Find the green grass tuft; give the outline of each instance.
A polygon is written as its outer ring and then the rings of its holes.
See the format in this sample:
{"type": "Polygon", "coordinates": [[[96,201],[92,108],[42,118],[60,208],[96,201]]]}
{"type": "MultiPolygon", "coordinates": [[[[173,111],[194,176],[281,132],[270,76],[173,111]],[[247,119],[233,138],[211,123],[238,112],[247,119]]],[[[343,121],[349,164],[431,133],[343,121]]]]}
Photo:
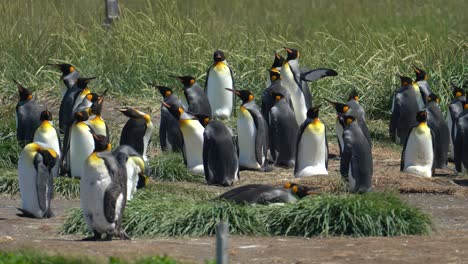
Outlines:
{"type": "MultiPolygon", "coordinates": [[[[21,149],[17,143],[15,125],[15,119],[11,117],[7,119],[4,114],[6,113],[1,113],[5,120],[2,119],[2,122],[0,122],[0,168],[7,168],[11,169],[15,168],[18,161],[18,159],[21,149]]],[[[14,109],[10,110],[14,112],[14,109]]]]}
{"type": "Polygon", "coordinates": [[[182,156],[178,153],[165,152],[161,155],[157,156],[150,161],[150,171],[149,176],[157,180],[164,181],[176,181],[199,182],[204,182],[204,177],[199,175],[195,175],[189,172],[187,169],[182,156]]]}

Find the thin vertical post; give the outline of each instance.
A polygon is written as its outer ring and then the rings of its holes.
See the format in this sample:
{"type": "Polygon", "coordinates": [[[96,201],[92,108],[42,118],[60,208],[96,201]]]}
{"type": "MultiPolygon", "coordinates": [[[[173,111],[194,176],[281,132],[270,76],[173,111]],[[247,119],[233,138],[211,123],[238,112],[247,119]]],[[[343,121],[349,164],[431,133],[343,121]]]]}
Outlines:
{"type": "Polygon", "coordinates": [[[110,26],[113,21],[113,20],[117,18],[119,14],[118,0],[104,0],[105,4],[105,19],[103,24],[106,26],[110,26]]]}
{"type": "Polygon", "coordinates": [[[229,227],[228,223],[224,221],[220,221],[216,226],[215,228],[216,232],[216,263],[219,264],[228,264],[228,243],[229,227]]]}

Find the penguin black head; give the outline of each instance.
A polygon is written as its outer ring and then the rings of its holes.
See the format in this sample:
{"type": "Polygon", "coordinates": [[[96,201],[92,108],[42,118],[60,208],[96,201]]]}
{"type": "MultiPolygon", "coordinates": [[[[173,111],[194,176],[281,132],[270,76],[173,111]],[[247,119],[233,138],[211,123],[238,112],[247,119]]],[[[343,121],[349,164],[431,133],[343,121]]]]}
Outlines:
{"type": "Polygon", "coordinates": [[[184,112],[185,112],[183,108],[178,105],[174,104],[169,104],[165,102],[161,102],[177,120],[180,120],[180,118],[184,112]]]}
{"type": "Polygon", "coordinates": [[[95,93],[89,93],[84,97],[92,103],[94,104],[94,103],[98,101],[99,97],[99,95],[95,93]]]}
{"type": "Polygon", "coordinates": [[[269,70],[270,80],[273,82],[277,80],[278,80],[282,79],[281,75],[279,71],[275,69],[271,69],[273,70],[269,70]]]}
{"type": "Polygon", "coordinates": [[[432,93],[427,97],[427,102],[437,102],[435,103],[439,104],[440,100],[438,96],[436,94],[432,93]]]}
{"type": "Polygon", "coordinates": [[[143,188],[148,185],[149,181],[150,178],[147,176],[143,174],[139,174],[138,177],[138,179],[136,188],[139,189],[143,188]]]}
{"type": "Polygon", "coordinates": [[[286,61],[294,60],[298,58],[299,58],[299,51],[297,49],[293,49],[285,47],[284,46],[285,51],[286,49],[287,55],[286,61]]]}
{"type": "Polygon", "coordinates": [[[109,150],[111,149],[111,145],[109,141],[109,138],[103,135],[98,135],[93,133],[93,137],[95,146],[94,150],[95,152],[99,152],[109,150]]]}
{"type": "Polygon", "coordinates": [[[191,87],[196,81],[194,77],[190,76],[174,76],[170,75],[170,76],[175,78],[179,80],[183,85],[185,87],[191,87]]]}
{"type": "Polygon", "coordinates": [[[355,121],[355,117],[353,116],[348,115],[345,115],[344,114],[343,119],[345,126],[349,126],[355,121]]]}
{"type": "Polygon", "coordinates": [[[76,83],[77,87],[81,89],[85,89],[90,81],[97,78],[98,77],[91,77],[87,78],[78,78],[77,82],[76,83]]]}
{"type": "Polygon", "coordinates": [[[225,89],[234,93],[240,98],[241,98],[243,104],[253,101],[255,98],[253,94],[250,91],[246,90],[236,90],[228,88],[225,88],[225,89]]]}
{"type": "Polygon", "coordinates": [[[19,94],[20,100],[21,101],[27,101],[32,99],[33,98],[32,93],[31,91],[20,84],[20,83],[13,79],[13,80],[17,86],[19,94]]]}
{"type": "Polygon", "coordinates": [[[303,185],[295,184],[297,183],[286,182],[283,187],[286,189],[291,189],[292,192],[300,198],[303,198],[309,195],[314,194],[316,193],[314,192],[312,192],[311,189],[303,185]]]}
{"type": "Polygon", "coordinates": [[[131,107],[127,107],[118,109],[116,109],[125,115],[126,116],[130,118],[141,118],[142,116],[139,111],[138,111],[131,107]]]}
{"type": "Polygon", "coordinates": [[[163,86],[156,85],[151,83],[147,83],[150,85],[158,89],[158,90],[163,97],[163,98],[167,98],[169,96],[173,93],[173,90],[171,88],[163,86]]]}
{"type": "Polygon", "coordinates": [[[225,60],[225,56],[224,52],[220,50],[216,50],[214,53],[213,58],[215,63],[216,62],[220,62],[225,60]]]}
{"type": "Polygon", "coordinates": [[[419,111],[416,116],[416,119],[418,123],[425,122],[426,122],[427,118],[427,113],[424,109],[423,111],[419,111]]]}
{"type": "Polygon", "coordinates": [[[348,97],[348,101],[352,100],[359,101],[359,96],[356,90],[354,88],[350,93],[348,97]]]}
{"type": "Polygon", "coordinates": [[[307,113],[307,117],[311,119],[313,119],[318,118],[319,110],[320,106],[316,106],[318,107],[312,107],[308,109],[307,113]]]}
{"type": "Polygon", "coordinates": [[[76,112],[74,115],[76,121],[79,122],[83,122],[88,120],[89,118],[89,112],[87,110],[83,110],[85,111],[76,112]]]}
{"type": "Polygon", "coordinates": [[[55,166],[57,160],[57,156],[56,152],[51,149],[42,149],[38,151],[42,156],[43,160],[43,164],[49,169],[55,166]]]}
{"type": "Polygon", "coordinates": [[[69,74],[74,72],[75,71],[75,67],[73,65],[66,63],[64,64],[47,64],[49,65],[57,67],[62,73],[62,78],[69,74]]]}
{"type": "Polygon", "coordinates": [[[346,104],[335,102],[325,99],[325,100],[331,104],[332,104],[336,111],[336,112],[340,114],[344,114],[348,112],[350,108],[346,104]]]}
{"type": "Polygon", "coordinates": [[[211,121],[211,117],[210,117],[206,115],[195,115],[199,121],[202,125],[204,127],[206,127],[209,123],[211,121]]]}
{"type": "Polygon", "coordinates": [[[415,72],[416,76],[416,82],[424,80],[427,80],[428,79],[428,75],[427,74],[424,70],[420,69],[414,65],[412,66],[415,72]]]}
{"type": "Polygon", "coordinates": [[[459,87],[457,86],[452,82],[451,85],[453,90],[452,93],[454,97],[454,98],[458,98],[465,95],[465,91],[459,87]]]}
{"type": "Polygon", "coordinates": [[[46,110],[44,111],[42,111],[40,115],[40,120],[43,121],[47,121],[45,120],[49,121],[52,120],[52,113],[50,111],[46,110]]]}
{"type": "Polygon", "coordinates": [[[102,96],[98,96],[97,100],[92,105],[90,109],[91,109],[91,113],[97,115],[101,115],[102,109],[104,98],[103,94],[102,96]]]}
{"type": "Polygon", "coordinates": [[[411,78],[409,77],[399,75],[400,80],[401,82],[401,86],[407,86],[412,84],[413,82],[411,78]]]}
{"type": "Polygon", "coordinates": [[[285,58],[279,54],[274,50],[274,52],[275,58],[273,63],[271,67],[271,69],[279,67],[282,67],[283,63],[284,65],[285,58]]]}

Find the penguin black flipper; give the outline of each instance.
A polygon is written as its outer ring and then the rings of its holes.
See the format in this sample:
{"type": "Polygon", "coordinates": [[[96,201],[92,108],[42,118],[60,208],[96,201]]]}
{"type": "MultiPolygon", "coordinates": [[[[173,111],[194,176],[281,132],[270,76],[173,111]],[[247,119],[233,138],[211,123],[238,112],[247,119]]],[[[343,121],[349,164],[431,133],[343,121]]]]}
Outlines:
{"type": "Polygon", "coordinates": [[[50,200],[47,196],[50,192],[50,185],[49,178],[51,178],[47,167],[43,162],[44,162],[43,156],[39,153],[37,153],[34,158],[34,164],[36,171],[36,187],[37,199],[39,207],[43,213],[47,211],[50,204],[50,200]]]}
{"type": "Polygon", "coordinates": [[[208,67],[205,80],[204,89],[205,94],[208,94],[208,86],[209,74],[211,70],[214,65],[213,64],[209,67],[208,67]]]}
{"type": "Polygon", "coordinates": [[[168,118],[173,115],[171,114],[170,114],[164,106],[161,106],[161,115],[159,131],[160,145],[162,151],[167,151],[168,147],[167,145],[167,141],[166,136],[167,138],[168,118]]]}
{"type": "MultiPolygon", "coordinates": [[[[400,171],[403,171],[405,167],[405,161],[404,163],[405,153],[406,149],[409,137],[409,136],[406,139],[406,140],[404,144],[401,156],[400,169],[400,171]]],[[[411,135],[412,131],[414,128],[413,126],[410,130],[408,135],[410,135],[411,135]]],[[[431,133],[432,135],[432,131],[431,129],[431,133]]]]}
{"type": "MultiPolygon", "coordinates": [[[[348,179],[348,177],[352,154],[352,145],[349,141],[346,145],[346,143],[344,143],[345,145],[343,150],[341,154],[340,167],[340,173],[343,178],[348,179]]],[[[343,138],[345,137],[344,133],[348,131],[345,131],[343,134],[343,138]]]]}
{"type": "MultiPolygon", "coordinates": [[[[325,163],[325,167],[328,171],[328,165],[329,149],[328,140],[326,136],[325,137],[326,153],[325,158],[326,156],[325,163]]],[[[327,131],[327,127],[324,123],[325,129],[325,131],[327,131]]],[[[297,155],[296,156],[297,158],[297,155]]]]}
{"type": "MultiPolygon", "coordinates": [[[[111,179],[111,184],[105,189],[103,204],[104,202],[104,213],[106,220],[110,223],[117,221],[119,216],[116,214],[122,214],[120,212],[116,212],[119,208],[121,212],[123,207],[125,207],[126,199],[126,170],[118,165],[115,161],[107,156],[113,154],[107,154],[98,154],[99,157],[103,159],[108,169],[109,175],[111,179]],[[121,203],[119,206],[119,197],[121,203]],[[121,188],[123,184],[125,188],[121,188]]],[[[121,155],[128,157],[125,153],[122,153],[118,152],[116,159],[121,155]]]]}
{"type": "MultiPolygon", "coordinates": [[[[299,152],[300,148],[299,145],[302,138],[303,133],[305,129],[308,125],[309,124],[305,122],[299,127],[298,131],[298,135],[296,139],[296,149],[295,156],[296,158],[299,156],[299,152]]],[[[294,175],[296,175],[299,163],[300,162],[295,162],[294,169],[294,175]]],[[[328,155],[327,156],[328,158],[328,155]]]]}
{"type": "MultiPolygon", "coordinates": [[[[231,112],[235,114],[233,115],[236,115],[235,106],[236,106],[235,101],[236,103],[236,97],[235,93],[232,93],[232,98],[233,102],[231,112]]],[[[230,66],[228,64],[228,66],[230,73],[232,81],[232,89],[235,90],[236,88],[235,89],[235,84],[233,72],[230,66]]],[[[208,81],[208,77],[207,75],[207,79],[208,81]]]]}
{"type": "Polygon", "coordinates": [[[457,121],[457,132],[454,144],[454,160],[456,171],[460,173],[464,170],[462,170],[463,160],[462,162],[463,148],[465,143],[464,140],[465,135],[464,137],[465,132],[463,128],[463,118],[459,118],[457,121]]]}
{"type": "Polygon", "coordinates": [[[204,136],[202,157],[203,161],[204,171],[205,175],[205,179],[207,183],[213,183],[216,175],[213,174],[213,171],[210,166],[209,160],[210,148],[211,148],[213,143],[209,138],[209,137],[204,136]]]}
{"type": "Polygon", "coordinates": [[[251,109],[247,108],[247,109],[252,117],[256,128],[255,149],[255,154],[257,162],[263,167],[266,161],[268,142],[268,130],[267,132],[268,127],[259,110],[255,111],[251,109]],[[265,157],[265,160],[263,160],[263,157],[265,157]]]}
{"type": "Polygon", "coordinates": [[[431,129],[430,128],[431,134],[432,143],[433,159],[431,173],[433,175],[435,175],[436,161],[437,157],[436,156],[436,139],[434,131],[431,129]]]}
{"type": "Polygon", "coordinates": [[[337,76],[338,74],[337,72],[332,69],[322,68],[319,68],[311,70],[301,73],[300,78],[302,80],[307,82],[311,82],[325,77],[332,76],[337,76]]]}
{"type": "Polygon", "coordinates": [[[401,95],[400,94],[396,94],[394,97],[393,110],[391,116],[391,118],[389,128],[389,135],[392,141],[397,143],[398,145],[399,143],[400,142],[396,142],[396,135],[400,117],[400,99],[401,95]]]}

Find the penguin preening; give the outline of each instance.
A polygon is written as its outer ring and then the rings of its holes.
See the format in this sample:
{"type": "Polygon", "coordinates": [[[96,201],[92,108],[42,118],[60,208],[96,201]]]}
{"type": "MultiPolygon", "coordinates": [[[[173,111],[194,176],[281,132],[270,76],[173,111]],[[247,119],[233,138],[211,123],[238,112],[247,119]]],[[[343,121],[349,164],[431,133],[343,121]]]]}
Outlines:
{"type": "Polygon", "coordinates": [[[427,119],[427,124],[431,129],[434,133],[435,154],[435,168],[440,169],[447,167],[448,158],[448,154],[450,142],[450,134],[449,129],[439,105],[439,97],[432,93],[426,98],[427,104],[426,103],[427,119]]]}
{"type": "Polygon", "coordinates": [[[294,171],[294,177],[301,177],[317,175],[328,175],[328,144],[326,136],[326,126],[318,117],[319,107],[313,107],[308,110],[307,114],[307,118],[304,123],[300,126],[296,142],[296,159],[294,171]]]}
{"type": "Polygon", "coordinates": [[[125,164],[126,171],[127,177],[127,201],[131,200],[136,192],[136,190],[145,187],[149,181],[149,177],[145,175],[146,169],[145,163],[141,155],[136,152],[131,146],[126,145],[122,145],[112,151],[113,155],[117,156],[121,153],[125,154],[128,158],[125,164]]]}
{"type": "Polygon", "coordinates": [[[427,81],[428,80],[428,76],[426,72],[424,70],[420,69],[414,65],[412,65],[416,75],[416,79],[415,81],[416,83],[419,87],[423,102],[424,102],[425,105],[427,103],[427,99],[432,92],[427,81]]]}
{"type": "Polygon", "coordinates": [[[33,97],[32,92],[28,89],[24,87],[18,82],[15,80],[13,80],[17,86],[19,94],[19,100],[16,106],[16,129],[17,139],[20,147],[24,147],[27,144],[33,142],[34,134],[36,130],[41,124],[40,117],[41,111],[42,113],[42,108],[36,101],[33,97]]]}
{"type": "Polygon", "coordinates": [[[430,177],[434,174],[435,166],[435,136],[433,130],[427,125],[427,114],[425,110],[419,111],[416,115],[417,125],[412,127],[406,140],[401,157],[401,165],[400,170],[406,172],[417,175],[426,177],[430,177]]]}
{"type": "Polygon", "coordinates": [[[294,113],[284,95],[280,93],[272,93],[271,95],[274,101],[274,106],[270,109],[269,118],[269,126],[270,152],[276,166],[280,166],[288,168],[293,167],[295,163],[296,149],[296,141],[298,129],[298,126],[295,120],[294,113]]]}
{"type": "Polygon", "coordinates": [[[213,185],[230,186],[239,180],[239,162],[237,146],[232,130],[220,121],[212,120],[207,116],[197,116],[205,128],[203,136],[203,160],[205,179],[208,185],[213,185]]]}
{"type": "Polygon", "coordinates": [[[64,64],[47,64],[56,67],[62,72],[62,76],[60,78],[61,83],[60,86],[61,95],[63,99],[63,97],[67,91],[67,90],[71,89],[76,82],[80,75],[79,73],[74,66],[70,64],[66,63],[64,64]]]}
{"type": "Polygon", "coordinates": [[[213,56],[214,62],[209,68],[207,72],[205,87],[205,92],[209,100],[211,107],[213,117],[230,118],[232,112],[234,107],[234,95],[225,90],[224,88],[235,89],[233,74],[232,70],[225,60],[225,56],[222,50],[215,51],[213,56]]]}
{"type": "Polygon", "coordinates": [[[107,125],[107,124],[101,115],[103,103],[104,101],[104,96],[107,90],[106,90],[103,95],[97,97],[96,101],[94,101],[89,109],[90,114],[91,116],[86,122],[93,130],[96,134],[101,135],[103,135],[110,138],[109,129],[107,125]]]}
{"type": "Polygon", "coordinates": [[[69,144],[69,148],[67,152],[63,152],[63,155],[67,157],[66,162],[68,169],[69,167],[70,176],[73,177],[81,178],[83,165],[88,156],[92,153],[95,147],[94,145],[93,132],[91,128],[85,123],[89,117],[89,113],[86,111],[83,111],[75,113],[75,120],[70,131],[69,144]]]}
{"type": "MultiPolygon", "coordinates": [[[[41,113],[40,119],[41,123],[34,133],[34,137],[33,142],[39,142],[44,143],[50,146],[56,153],[59,161],[60,160],[61,154],[59,134],[57,130],[53,127],[52,118],[52,113],[46,110],[41,113]]],[[[53,176],[56,177],[58,176],[58,170],[60,166],[56,166],[56,171],[53,171],[53,176]]]]}
{"type": "Polygon", "coordinates": [[[456,131],[454,145],[454,156],[455,168],[457,172],[461,173],[465,172],[468,167],[468,101],[462,101],[463,112],[459,116],[456,122],[456,131]]]}
{"type": "Polygon", "coordinates": [[[255,103],[255,97],[250,91],[244,90],[235,90],[226,88],[226,90],[230,91],[236,95],[242,100],[242,104],[240,108],[240,113],[238,117],[237,124],[239,155],[239,165],[241,169],[249,169],[267,171],[272,170],[268,165],[267,159],[268,141],[269,143],[268,134],[268,126],[266,121],[255,103]]]}
{"type": "Polygon", "coordinates": [[[50,206],[53,192],[53,173],[59,165],[57,153],[47,144],[40,142],[35,142],[26,145],[20,155],[18,163],[18,171],[20,194],[21,194],[22,208],[18,210],[23,212],[25,216],[40,218],[48,218],[53,216],[50,206]]]}
{"type": "Polygon", "coordinates": [[[212,112],[209,100],[202,87],[196,81],[194,77],[190,76],[174,76],[170,76],[176,78],[182,83],[187,105],[187,111],[196,115],[203,115],[211,117],[212,116],[212,112]]]}
{"type": "Polygon", "coordinates": [[[413,117],[424,107],[420,91],[418,85],[413,82],[410,77],[399,76],[401,81],[401,86],[394,96],[393,101],[392,111],[389,129],[389,134],[391,139],[398,144],[403,145],[405,142],[411,128],[417,124],[416,119],[413,117]]]}
{"type": "MultiPolygon", "coordinates": [[[[274,55],[275,57],[272,65],[269,70],[269,72],[274,71],[280,73],[283,63],[284,65],[285,59],[285,58],[279,54],[274,50],[274,55]]],[[[266,84],[266,88],[270,87],[270,86],[272,82],[271,74],[269,74],[267,78],[266,84]]]]}
{"type": "Polygon", "coordinates": [[[465,92],[462,88],[458,87],[453,83],[451,83],[452,89],[453,98],[447,112],[447,123],[449,128],[450,142],[450,157],[453,162],[454,158],[454,147],[456,135],[456,128],[457,120],[459,116],[463,111],[463,104],[462,102],[466,100],[465,92]]]}
{"type": "Polygon", "coordinates": [[[117,110],[121,112],[126,116],[130,118],[129,119],[122,129],[120,140],[120,145],[128,145],[135,149],[143,158],[146,162],[148,160],[146,156],[150,139],[154,128],[153,124],[149,115],[140,111],[130,107],[122,108],[117,110]]]}
{"type": "Polygon", "coordinates": [[[342,117],[343,121],[346,126],[343,135],[344,148],[342,154],[340,162],[340,172],[341,176],[348,180],[350,192],[364,193],[370,191],[372,187],[373,161],[372,156],[371,145],[364,134],[360,126],[358,125],[354,116],[346,115],[342,117]]]}
{"type": "Polygon", "coordinates": [[[271,82],[270,86],[265,89],[262,94],[261,101],[261,110],[262,114],[267,122],[270,120],[269,113],[275,102],[274,98],[270,95],[273,93],[279,93],[283,95],[293,111],[294,111],[289,93],[286,89],[282,84],[282,78],[279,71],[276,69],[270,69],[269,72],[269,78],[271,82]]]}
{"type": "Polygon", "coordinates": [[[182,131],[184,143],[184,150],[183,154],[184,160],[188,170],[193,173],[200,175],[204,175],[203,156],[204,128],[196,117],[184,111],[182,107],[173,106],[163,102],[163,105],[167,107],[170,112],[179,122],[181,131],[182,131]]]}
{"type": "MultiPolygon", "coordinates": [[[[166,106],[161,103],[161,116],[159,130],[159,134],[161,150],[163,151],[182,152],[183,150],[183,137],[182,133],[180,129],[179,121],[170,113],[166,106]]],[[[171,88],[167,87],[150,84],[158,89],[164,99],[164,102],[170,105],[175,105],[179,108],[180,102],[177,96],[173,92],[171,88]]]]}
{"type": "Polygon", "coordinates": [[[114,156],[110,151],[110,145],[107,137],[100,135],[93,134],[93,138],[95,147],[91,155],[88,156],[83,164],[83,176],[80,182],[80,201],[83,212],[83,216],[89,228],[93,232],[93,236],[83,239],[84,240],[100,240],[103,233],[106,240],[111,240],[113,235],[126,240],[130,239],[121,226],[123,214],[126,206],[127,186],[127,178],[125,164],[128,158],[125,153],[119,152],[114,156]]]}

